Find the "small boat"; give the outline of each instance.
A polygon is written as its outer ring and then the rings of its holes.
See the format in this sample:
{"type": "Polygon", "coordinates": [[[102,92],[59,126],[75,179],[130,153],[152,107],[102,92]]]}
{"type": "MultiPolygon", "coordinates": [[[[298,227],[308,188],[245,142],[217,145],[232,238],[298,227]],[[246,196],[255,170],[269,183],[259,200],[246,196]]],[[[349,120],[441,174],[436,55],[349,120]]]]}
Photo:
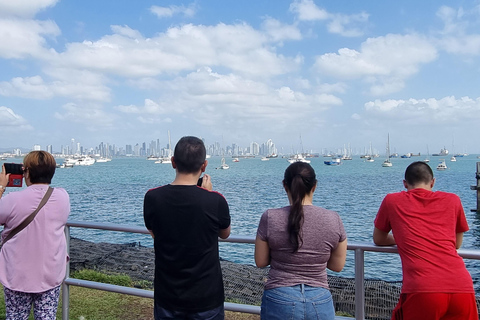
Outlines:
{"type": "Polygon", "coordinates": [[[387,136],[386,157],[386,158],[382,164],[382,167],[392,167],[393,165],[391,161],[390,160],[390,154],[389,137],[389,133],[387,136]]]}
{"type": "Polygon", "coordinates": [[[306,163],[310,163],[311,161],[306,159],[303,155],[304,154],[299,153],[294,155],[293,155],[289,158],[287,160],[289,163],[302,162],[306,163]]]}
{"type": "Polygon", "coordinates": [[[446,170],[447,168],[446,164],[444,159],[441,159],[436,168],[438,170],[446,170]]]}
{"type": "Polygon", "coordinates": [[[231,161],[235,162],[239,162],[239,158],[235,158],[231,161]]]}
{"type": "Polygon", "coordinates": [[[103,157],[99,158],[95,161],[101,163],[105,162],[109,162],[113,159],[109,158],[106,158],[103,157]]]}
{"type": "Polygon", "coordinates": [[[324,164],[327,165],[333,166],[337,166],[341,164],[341,158],[332,158],[332,160],[328,160],[324,161],[324,164]]]}
{"type": "Polygon", "coordinates": [[[427,156],[423,161],[423,162],[428,163],[430,161],[429,158],[429,153],[428,144],[427,147],[427,156]]]}
{"type": "Polygon", "coordinates": [[[262,156],[261,161],[269,161],[269,158],[267,157],[263,157],[262,156]]]}
{"type": "Polygon", "coordinates": [[[457,161],[455,156],[452,156],[450,159],[451,162],[456,162],[457,161]]]}
{"type": "Polygon", "coordinates": [[[225,158],[223,156],[222,158],[220,167],[216,168],[219,169],[225,170],[229,169],[229,164],[228,166],[225,162],[225,158]]]}
{"type": "Polygon", "coordinates": [[[373,157],[371,156],[365,156],[365,161],[368,162],[374,162],[375,161],[373,157]]]}

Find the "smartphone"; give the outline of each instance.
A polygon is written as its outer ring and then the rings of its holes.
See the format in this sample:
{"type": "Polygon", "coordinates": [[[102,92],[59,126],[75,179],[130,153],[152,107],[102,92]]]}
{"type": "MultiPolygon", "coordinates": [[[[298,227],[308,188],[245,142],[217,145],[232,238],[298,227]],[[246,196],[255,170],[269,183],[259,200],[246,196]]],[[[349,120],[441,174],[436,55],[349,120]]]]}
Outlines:
{"type": "Polygon", "coordinates": [[[201,186],[203,181],[203,177],[200,177],[197,182],[197,186],[201,186]]]}
{"type": "Polygon", "coordinates": [[[23,164],[15,163],[4,163],[5,171],[5,172],[10,174],[8,184],[7,182],[7,187],[22,187],[23,175],[23,164]]]}

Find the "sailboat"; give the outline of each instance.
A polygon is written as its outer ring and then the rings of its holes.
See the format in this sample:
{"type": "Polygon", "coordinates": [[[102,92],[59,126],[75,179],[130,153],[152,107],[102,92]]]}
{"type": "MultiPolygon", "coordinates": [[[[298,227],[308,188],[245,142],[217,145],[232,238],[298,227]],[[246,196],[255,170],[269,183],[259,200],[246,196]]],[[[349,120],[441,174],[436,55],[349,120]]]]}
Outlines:
{"type": "Polygon", "coordinates": [[[390,160],[390,154],[389,139],[389,135],[388,133],[387,139],[386,156],[386,158],[382,164],[382,167],[392,167],[393,165],[390,160]]]}
{"type": "Polygon", "coordinates": [[[427,147],[427,156],[423,161],[423,162],[428,163],[430,161],[429,158],[429,153],[428,144],[427,147]]]}
{"type": "Polygon", "coordinates": [[[229,169],[229,165],[227,163],[226,165],[225,159],[226,158],[222,157],[221,162],[221,164],[219,168],[217,169],[222,169],[224,170],[229,169]]]}
{"type": "Polygon", "coordinates": [[[370,149],[369,154],[365,156],[365,161],[368,162],[374,162],[373,152],[372,149],[372,145],[370,141],[370,149]]]}
{"type": "Polygon", "coordinates": [[[348,152],[344,144],[343,157],[342,155],[341,160],[352,160],[351,153],[350,145],[349,143],[348,152]]]}
{"type": "Polygon", "coordinates": [[[300,134],[300,139],[301,149],[302,149],[301,153],[292,154],[287,160],[289,163],[302,162],[306,163],[310,163],[310,160],[306,159],[305,156],[302,139],[300,134]]]}
{"type": "Polygon", "coordinates": [[[171,139],[169,129],[168,131],[168,149],[166,149],[166,155],[162,157],[161,157],[154,163],[160,163],[169,164],[173,163],[171,161],[172,154],[173,155],[171,147],[171,139]]]}

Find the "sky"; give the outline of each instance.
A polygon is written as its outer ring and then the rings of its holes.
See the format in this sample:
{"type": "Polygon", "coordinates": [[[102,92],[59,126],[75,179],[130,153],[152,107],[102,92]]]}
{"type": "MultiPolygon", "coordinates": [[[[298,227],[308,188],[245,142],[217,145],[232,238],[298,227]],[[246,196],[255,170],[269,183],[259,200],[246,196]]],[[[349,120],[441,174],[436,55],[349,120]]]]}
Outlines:
{"type": "Polygon", "coordinates": [[[316,152],[337,151],[347,145],[355,152],[362,152],[371,146],[384,154],[388,135],[392,152],[435,153],[444,147],[455,153],[480,153],[480,1],[449,1],[443,0],[407,1],[229,0],[164,1],[88,0],[77,1],[43,0],[0,0],[0,149],[52,145],[54,151],[70,144],[72,138],[88,149],[104,142],[122,147],[159,139],[162,146],[167,144],[169,131],[174,144],[181,136],[192,135],[204,138],[206,143],[236,144],[244,147],[272,139],[281,153],[297,152],[300,148],[316,152]]]}

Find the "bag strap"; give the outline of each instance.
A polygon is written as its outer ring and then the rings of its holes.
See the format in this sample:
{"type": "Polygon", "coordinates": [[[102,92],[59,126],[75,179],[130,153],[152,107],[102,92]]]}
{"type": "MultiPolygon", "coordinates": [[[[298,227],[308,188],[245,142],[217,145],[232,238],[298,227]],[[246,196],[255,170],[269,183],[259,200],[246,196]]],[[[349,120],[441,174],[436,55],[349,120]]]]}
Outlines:
{"type": "Polygon", "coordinates": [[[3,239],[2,245],[3,245],[15,235],[26,227],[32,221],[40,210],[46,203],[50,197],[54,189],[55,188],[49,187],[36,210],[27,217],[23,222],[10,232],[4,240],[3,239]]]}

